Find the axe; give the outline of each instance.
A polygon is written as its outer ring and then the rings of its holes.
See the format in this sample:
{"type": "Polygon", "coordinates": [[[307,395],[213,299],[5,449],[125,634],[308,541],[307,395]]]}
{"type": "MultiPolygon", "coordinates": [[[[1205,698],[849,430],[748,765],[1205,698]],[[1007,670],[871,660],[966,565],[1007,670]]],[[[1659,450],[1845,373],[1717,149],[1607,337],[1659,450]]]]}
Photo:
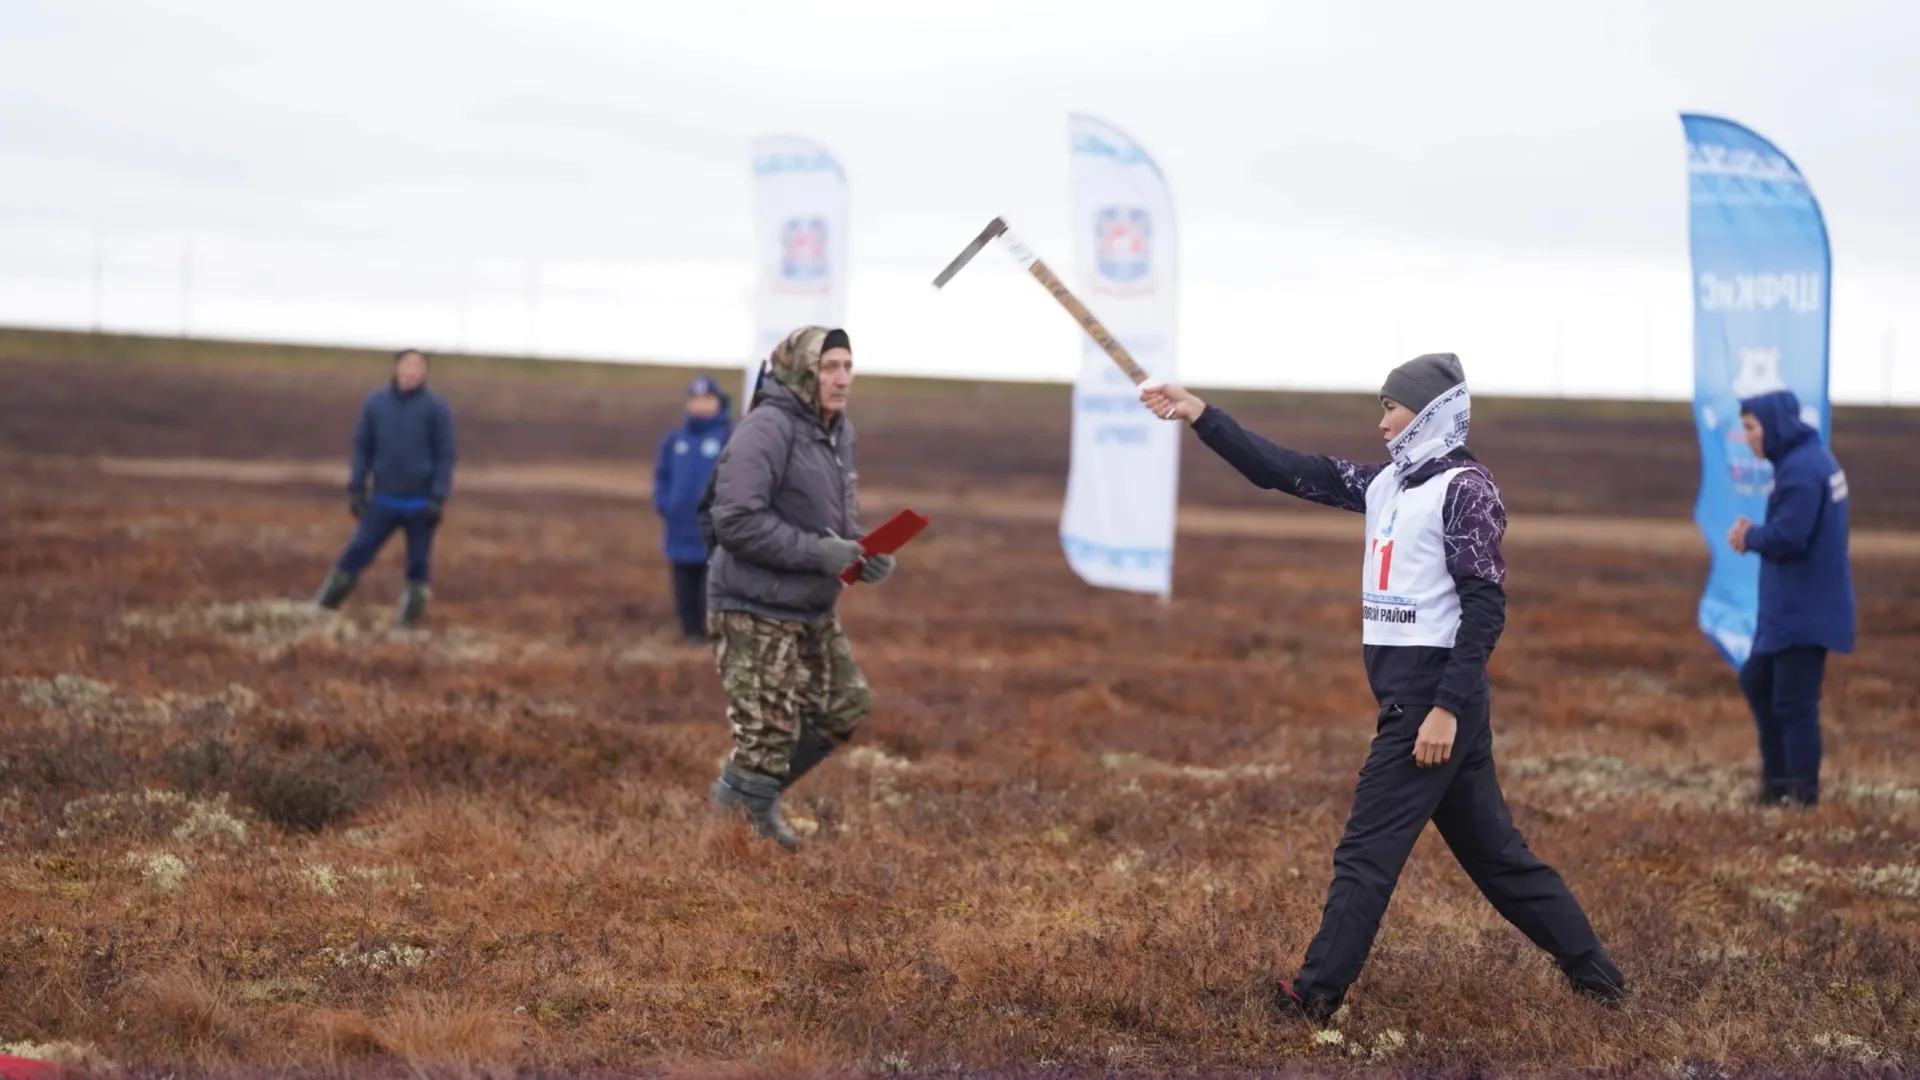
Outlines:
{"type": "Polygon", "coordinates": [[[933,281],[934,288],[941,288],[950,280],[990,242],[997,238],[1002,239],[1009,253],[1039,281],[1136,385],[1144,383],[1148,377],[1123,346],[1027,245],[1010,232],[1002,217],[995,216],[985,228],[933,281]]]}

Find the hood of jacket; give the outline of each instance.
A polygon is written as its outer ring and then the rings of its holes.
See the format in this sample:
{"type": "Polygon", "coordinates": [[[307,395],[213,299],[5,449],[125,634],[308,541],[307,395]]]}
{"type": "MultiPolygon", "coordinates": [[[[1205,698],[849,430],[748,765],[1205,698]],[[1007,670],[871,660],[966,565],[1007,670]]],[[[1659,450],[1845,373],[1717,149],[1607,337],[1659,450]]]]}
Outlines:
{"type": "Polygon", "coordinates": [[[1387,446],[1397,474],[1404,484],[1424,467],[1464,447],[1470,426],[1470,395],[1466,383],[1461,382],[1435,397],[1387,446]]]}
{"type": "Polygon", "coordinates": [[[1796,395],[1789,390],[1780,390],[1741,400],[1741,412],[1753,414],[1763,427],[1763,457],[1777,465],[1782,457],[1818,434],[1801,417],[1801,406],[1796,395]]]}
{"type": "Polygon", "coordinates": [[[806,326],[792,332],[772,351],[767,363],[767,372],[776,383],[788,390],[794,399],[818,420],[820,414],[819,369],[821,355],[828,329],[820,326],[806,326]]]}

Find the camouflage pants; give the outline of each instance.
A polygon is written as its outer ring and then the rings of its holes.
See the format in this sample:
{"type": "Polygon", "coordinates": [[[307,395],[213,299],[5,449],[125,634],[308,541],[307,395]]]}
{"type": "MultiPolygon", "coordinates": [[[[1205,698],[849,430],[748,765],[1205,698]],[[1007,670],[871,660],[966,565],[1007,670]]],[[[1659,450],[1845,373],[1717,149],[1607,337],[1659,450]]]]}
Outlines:
{"type": "Polygon", "coordinates": [[[833,746],[844,744],[871,709],[871,690],[836,616],[814,624],[771,620],[743,612],[710,612],[707,625],[714,640],[717,669],[729,700],[728,715],[734,741],[730,759],[740,767],[774,777],[785,778],[803,724],[822,735],[833,746]]]}

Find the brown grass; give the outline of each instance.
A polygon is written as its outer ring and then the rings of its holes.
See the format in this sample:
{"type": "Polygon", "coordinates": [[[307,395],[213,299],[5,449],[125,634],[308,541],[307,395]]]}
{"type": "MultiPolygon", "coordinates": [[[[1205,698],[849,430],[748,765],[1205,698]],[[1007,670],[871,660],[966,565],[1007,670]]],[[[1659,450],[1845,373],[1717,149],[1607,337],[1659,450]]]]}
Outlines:
{"type": "Polygon", "coordinates": [[[1265,1013],[1263,980],[1292,969],[1314,928],[1369,721],[1350,608],[1350,544],[1219,535],[1184,539],[1172,605],[1086,590],[1065,571],[1045,523],[942,515],[884,589],[850,593],[844,613],[880,704],[853,748],[795,791],[790,812],[812,836],[790,857],[709,812],[705,788],[727,743],[710,657],[679,646],[645,508],[508,493],[468,496],[448,515],[430,630],[392,630],[397,554],[389,551],[341,616],[303,605],[350,524],[332,499],[289,489],[102,476],[82,464],[39,459],[0,472],[0,1042],[66,1043],[102,1071],[356,1075],[650,1074],[724,1076],[1418,1072],[1804,1075],[1920,1062],[1920,696],[1912,676],[1920,564],[1862,560],[1863,649],[1833,666],[1828,699],[1828,800],[1811,814],[1749,807],[1752,736],[1731,675],[1690,626],[1700,569],[1679,559],[1592,548],[1515,547],[1509,625],[1496,661],[1498,754],[1517,822],[1580,895],[1638,992],[1618,1014],[1569,998],[1546,960],[1488,909],[1434,836],[1421,841],[1333,1045],[1265,1013]]]}

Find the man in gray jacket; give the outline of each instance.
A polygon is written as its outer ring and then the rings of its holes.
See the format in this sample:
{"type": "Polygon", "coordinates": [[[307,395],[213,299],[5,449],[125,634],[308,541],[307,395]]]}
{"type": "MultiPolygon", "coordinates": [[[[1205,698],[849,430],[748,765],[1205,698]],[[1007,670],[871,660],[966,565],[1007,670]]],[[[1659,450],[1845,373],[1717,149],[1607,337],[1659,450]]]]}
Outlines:
{"type": "Polygon", "coordinates": [[[841,573],[860,562],[859,580],[877,584],[891,574],[893,557],[879,554],[861,562],[854,428],[845,414],[853,378],[851,345],[844,330],[808,326],[789,334],[770,356],[750,410],[723,449],[715,467],[710,515],[715,543],[709,568],[708,617],[720,678],[728,696],[733,748],[712,793],[717,805],[743,810],[757,832],[794,851],[798,840],[780,816],[779,795],[848,740],[871,707],[871,692],[836,616],[841,573]]]}

